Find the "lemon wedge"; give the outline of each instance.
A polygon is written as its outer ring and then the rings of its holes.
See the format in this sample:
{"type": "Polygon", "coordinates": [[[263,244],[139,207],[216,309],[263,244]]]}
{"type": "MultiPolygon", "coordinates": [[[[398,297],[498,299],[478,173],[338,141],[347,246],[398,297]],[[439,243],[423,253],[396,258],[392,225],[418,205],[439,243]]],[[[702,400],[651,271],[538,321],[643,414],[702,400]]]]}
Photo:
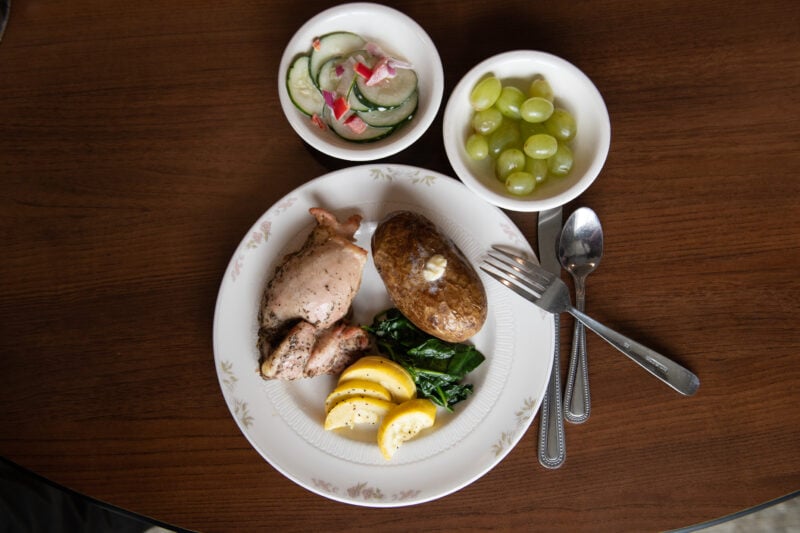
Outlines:
{"type": "Polygon", "coordinates": [[[328,395],[325,401],[325,410],[327,414],[340,400],[355,396],[362,396],[391,401],[392,397],[390,391],[379,383],[362,379],[349,379],[339,383],[337,387],[328,395]]]}
{"type": "Polygon", "coordinates": [[[400,403],[407,401],[416,397],[416,386],[411,376],[402,366],[387,358],[380,356],[365,356],[358,360],[343,371],[339,379],[340,385],[348,380],[361,379],[378,383],[389,390],[395,402],[400,403]]]}
{"type": "Polygon", "coordinates": [[[379,448],[385,459],[390,460],[399,447],[406,441],[411,439],[424,429],[432,427],[435,421],[436,407],[434,403],[427,399],[413,399],[404,402],[391,409],[384,417],[378,430],[377,439],[379,448]]]}
{"type": "Polygon", "coordinates": [[[348,397],[335,404],[331,410],[327,414],[324,425],[324,430],[331,430],[346,427],[353,429],[356,425],[367,424],[378,424],[381,420],[396,404],[386,400],[362,395],[348,397]]]}

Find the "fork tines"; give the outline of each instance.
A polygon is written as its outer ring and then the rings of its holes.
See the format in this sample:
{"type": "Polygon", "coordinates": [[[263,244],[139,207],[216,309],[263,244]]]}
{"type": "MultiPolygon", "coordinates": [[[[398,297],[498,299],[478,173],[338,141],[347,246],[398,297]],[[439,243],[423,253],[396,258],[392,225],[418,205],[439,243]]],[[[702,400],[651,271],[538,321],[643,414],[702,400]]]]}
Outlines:
{"type": "Polygon", "coordinates": [[[492,246],[494,253],[490,251],[480,268],[492,277],[526,298],[534,297],[539,298],[544,292],[551,281],[552,276],[537,265],[529,260],[509,252],[496,246],[492,246]]]}

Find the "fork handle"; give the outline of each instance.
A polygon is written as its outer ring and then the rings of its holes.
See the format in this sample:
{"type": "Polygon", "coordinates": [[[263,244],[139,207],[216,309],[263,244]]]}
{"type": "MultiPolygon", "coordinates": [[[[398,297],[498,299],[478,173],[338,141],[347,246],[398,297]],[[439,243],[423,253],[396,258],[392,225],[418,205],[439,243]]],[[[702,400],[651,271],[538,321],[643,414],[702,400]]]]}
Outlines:
{"type": "Polygon", "coordinates": [[[566,311],[613,346],[653,375],[681,394],[688,396],[694,395],[699,386],[699,378],[689,370],[668,358],[606,326],[573,307],[569,307],[566,311]]]}

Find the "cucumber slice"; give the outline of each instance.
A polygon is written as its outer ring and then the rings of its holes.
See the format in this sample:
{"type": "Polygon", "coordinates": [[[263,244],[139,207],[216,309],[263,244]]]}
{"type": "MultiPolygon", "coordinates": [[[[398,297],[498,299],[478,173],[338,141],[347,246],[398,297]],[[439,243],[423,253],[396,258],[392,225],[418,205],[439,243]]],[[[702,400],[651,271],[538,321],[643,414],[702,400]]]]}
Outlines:
{"type": "Polygon", "coordinates": [[[356,112],[361,111],[370,111],[370,109],[359,100],[355,92],[357,91],[351,90],[348,97],[348,103],[351,109],[356,112]]]}
{"type": "Polygon", "coordinates": [[[402,104],[395,108],[387,110],[382,110],[356,111],[360,118],[369,125],[378,127],[393,126],[397,126],[410,120],[416,112],[418,105],[418,92],[414,91],[410,97],[402,104]]]}
{"type": "Polygon", "coordinates": [[[293,103],[300,111],[309,116],[316,114],[321,114],[324,106],[324,100],[320,92],[311,80],[308,67],[310,58],[306,55],[302,55],[297,57],[291,65],[287,73],[286,84],[288,93],[290,98],[293,103]]]}
{"type": "Polygon", "coordinates": [[[360,101],[370,109],[381,110],[391,109],[401,105],[417,90],[417,75],[413,69],[397,69],[397,74],[392,78],[388,78],[372,86],[366,85],[366,80],[360,77],[356,81],[355,91],[360,101]]]}
{"type": "Polygon", "coordinates": [[[355,50],[362,49],[366,43],[362,37],[352,32],[333,32],[320,37],[317,47],[312,49],[310,54],[309,71],[311,79],[316,82],[320,70],[323,64],[330,59],[336,56],[341,56],[355,50]]]}
{"type": "Polygon", "coordinates": [[[339,82],[339,76],[336,75],[336,67],[340,64],[342,59],[341,56],[335,56],[324,63],[321,67],[318,74],[316,84],[320,91],[326,90],[334,92],[339,82]]]}
{"type": "Polygon", "coordinates": [[[362,133],[357,133],[350,129],[343,121],[339,121],[335,119],[332,112],[329,107],[324,106],[323,116],[326,122],[330,127],[332,131],[340,137],[348,141],[360,143],[374,142],[387,136],[394,131],[394,127],[378,127],[367,125],[367,127],[362,133]]]}

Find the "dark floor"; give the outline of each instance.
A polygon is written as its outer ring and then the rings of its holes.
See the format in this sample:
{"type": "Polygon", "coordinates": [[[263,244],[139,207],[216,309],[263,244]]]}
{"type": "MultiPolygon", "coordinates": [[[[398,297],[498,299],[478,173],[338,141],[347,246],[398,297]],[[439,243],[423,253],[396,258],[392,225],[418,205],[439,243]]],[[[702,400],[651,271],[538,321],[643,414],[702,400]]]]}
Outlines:
{"type": "Polygon", "coordinates": [[[81,532],[85,533],[104,532],[127,533],[182,532],[186,530],[163,524],[81,495],[64,487],[59,486],[0,457],[0,532],[53,533],[63,533],[81,532]]]}

